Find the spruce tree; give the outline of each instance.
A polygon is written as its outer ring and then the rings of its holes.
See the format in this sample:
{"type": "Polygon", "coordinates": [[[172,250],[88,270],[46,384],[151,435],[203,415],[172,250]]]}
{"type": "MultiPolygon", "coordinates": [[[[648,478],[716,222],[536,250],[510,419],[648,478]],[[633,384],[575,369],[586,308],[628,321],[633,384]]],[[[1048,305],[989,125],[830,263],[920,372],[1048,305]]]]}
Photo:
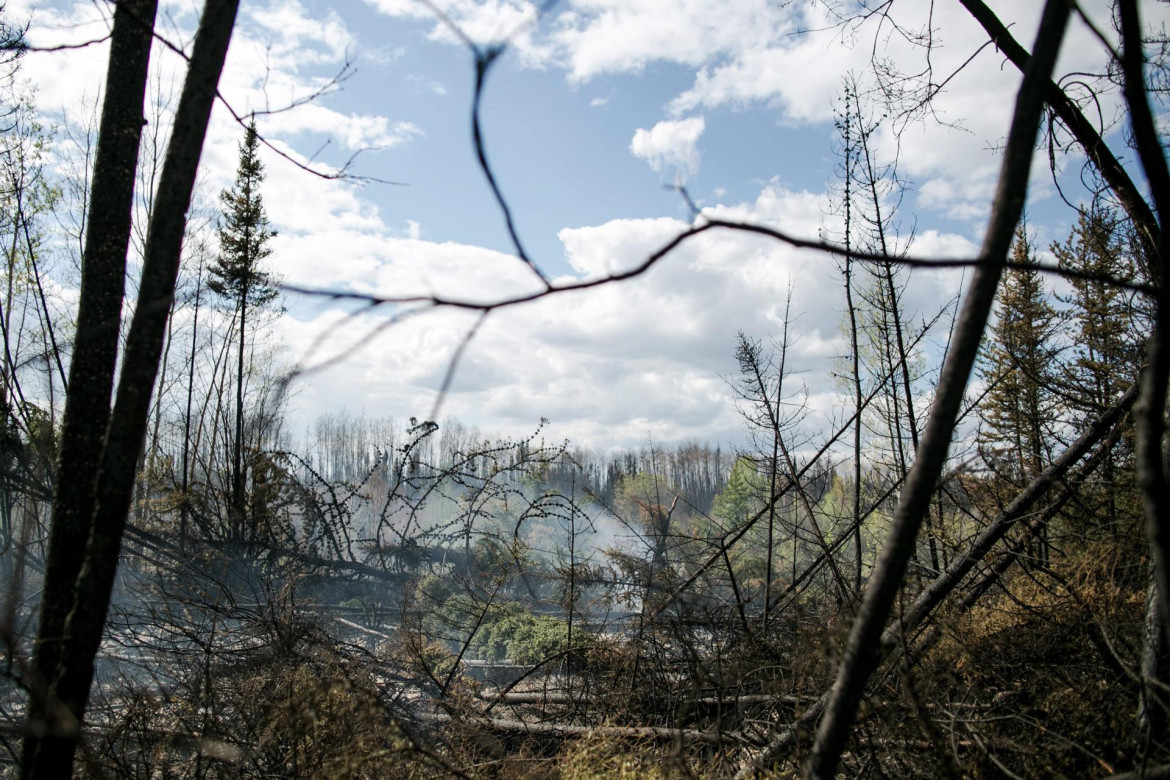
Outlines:
{"type": "Polygon", "coordinates": [[[231,444],[232,480],[230,502],[230,528],[233,541],[253,543],[255,533],[246,533],[245,513],[244,430],[244,392],[249,312],[270,306],[279,295],[273,276],[262,268],[260,263],[272,254],[268,241],[277,234],[269,226],[259,188],[264,179],[263,166],[258,156],[259,142],[254,118],[247,127],[239,149],[239,161],[234,185],[220,194],[223,210],[219,232],[220,254],[209,269],[209,289],[233,305],[238,326],[235,433],[231,444]]]}
{"type": "Polygon", "coordinates": [[[767,480],[763,478],[752,458],[742,456],[737,459],[728,479],[726,488],[714,498],[712,513],[717,517],[727,521],[730,526],[737,526],[747,520],[757,511],[768,496],[767,480]]]}
{"type": "MultiPolygon", "coordinates": [[[[1054,351],[1049,340],[1057,318],[1039,272],[1033,267],[1016,267],[1006,272],[996,297],[997,313],[981,374],[990,387],[980,406],[981,425],[979,439],[985,462],[1002,477],[1016,484],[1021,484],[1042,471],[1049,459],[1047,430],[1055,409],[1053,395],[1054,351]]],[[[1027,266],[1034,265],[1034,256],[1027,239],[1025,227],[1021,227],[1012,250],[1012,262],[1027,266]]]]}
{"type": "MultiPolygon", "coordinates": [[[[1078,424],[1083,424],[1099,415],[1116,401],[1117,397],[1136,381],[1140,372],[1142,350],[1138,335],[1144,331],[1133,294],[1109,282],[1109,278],[1133,279],[1136,274],[1137,263],[1125,240],[1123,225],[1117,214],[1102,206],[1095,206],[1082,214],[1065,242],[1051,246],[1061,267],[1088,274],[1090,278],[1068,278],[1072,292],[1061,300],[1070,306],[1070,318],[1075,327],[1073,344],[1064,365],[1065,396],[1078,424]]],[[[1100,525],[1117,532],[1121,517],[1135,514],[1136,506],[1124,513],[1125,499],[1136,500],[1132,493],[1132,423],[1126,422],[1123,438],[1107,452],[1094,489],[1085,489],[1086,497],[1095,496],[1100,525]]],[[[1081,512],[1082,523],[1091,517],[1091,513],[1081,512]]],[[[1081,504],[1089,508],[1094,503],[1086,500],[1081,504]]]]}
{"type": "Polygon", "coordinates": [[[1064,244],[1053,244],[1052,249],[1061,267],[1088,274],[1093,278],[1068,278],[1072,293],[1061,300],[1070,305],[1071,317],[1076,327],[1075,340],[1066,371],[1070,402],[1083,419],[1094,418],[1114,402],[1117,396],[1136,381],[1140,369],[1141,347],[1134,335],[1141,332],[1135,317],[1133,294],[1106,280],[1110,278],[1133,279],[1136,273],[1136,263],[1125,247],[1119,219],[1108,209],[1097,206],[1083,213],[1064,244]]]}

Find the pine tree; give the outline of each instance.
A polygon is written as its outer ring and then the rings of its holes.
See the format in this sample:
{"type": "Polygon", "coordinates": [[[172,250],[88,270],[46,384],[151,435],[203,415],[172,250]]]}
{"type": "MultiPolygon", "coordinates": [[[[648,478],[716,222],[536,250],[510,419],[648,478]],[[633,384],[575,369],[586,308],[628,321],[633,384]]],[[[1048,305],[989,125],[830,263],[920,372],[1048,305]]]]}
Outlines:
{"type": "Polygon", "coordinates": [[[715,516],[724,520],[732,527],[740,525],[754,514],[761,506],[768,494],[767,481],[760,473],[755,462],[750,457],[740,456],[736,461],[723,491],[715,497],[712,511],[715,516]]]}
{"type": "MultiPolygon", "coordinates": [[[[1083,214],[1065,242],[1051,246],[1061,267],[1089,274],[1092,278],[1068,278],[1073,292],[1061,300],[1070,305],[1070,317],[1076,328],[1074,342],[1064,368],[1068,402],[1079,424],[1094,418],[1115,402],[1116,398],[1138,379],[1142,350],[1138,335],[1150,329],[1142,327],[1133,294],[1105,280],[1109,278],[1135,278],[1137,264],[1125,241],[1122,223],[1114,212],[1103,207],[1095,206],[1083,214]]],[[[1124,503],[1119,501],[1132,487],[1132,424],[1127,424],[1122,440],[1108,451],[1099,473],[1100,481],[1092,492],[1099,500],[1100,524],[1116,532],[1124,503]]],[[[1083,512],[1079,519],[1083,522],[1090,516],[1083,512]]]]}
{"type": "MultiPolygon", "coordinates": [[[[1000,476],[1017,485],[1042,472],[1049,460],[1047,430],[1055,408],[1053,395],[1054,351],[1049,340],[1057,318],[1040,275],[1035,268],[1016,268],[1006,271],[996,298],[997,314],[981,375],[990,387],[980,406],[981,424],[979,439],[984,458],[1000,476]]],[[[1026,235],[1026,228],[1020,227],[1012,253],[1012,262],[1028,266],[1036,262],[1026,235]]]]}
{"type": "Polygon", "coordinates": [[[243,463],[244,439],[244,381],[249,312],[270,306],[278,296],[278,290],[271,274],[261,268],[261,262],[271,255],[269,240],[276,235],[268,223],[259,188],[264,179],[263,167],[258,155],[259,141],[254,118],[247,127],[241,146],[236,179],[232,188],[221,193],[223,213],[219,230],[220,254],[209,270],[209,289],[233,304],[238,326],[235,435],[232,444],[231,533],[234,541],[254,542],[254,533],[245,538],[245,475],[243,463]]]}
{"type": "Polygon", "coordinates": [[[1136,321],[1133,294],[1105,280],[1109,278],[1135,278],[1136,262],[1126,251],[1117,215],[1102,207],[1095,207],[1081,214],[1079,221],[1063,244],[1053,244],[1052,249],[1061,267],[1089,274],[1096,278],[1068,278],[1073,293],[1061,299],[1071,306],[1071,315],[1077,329],[1075,343],[1067,369],[1070,402],[1085,419],[1095,417],[1114,402],[1119,394],[1136,381],[1140,368],[1141,347],[1134,335],[1142,332],[1136,321]]]}

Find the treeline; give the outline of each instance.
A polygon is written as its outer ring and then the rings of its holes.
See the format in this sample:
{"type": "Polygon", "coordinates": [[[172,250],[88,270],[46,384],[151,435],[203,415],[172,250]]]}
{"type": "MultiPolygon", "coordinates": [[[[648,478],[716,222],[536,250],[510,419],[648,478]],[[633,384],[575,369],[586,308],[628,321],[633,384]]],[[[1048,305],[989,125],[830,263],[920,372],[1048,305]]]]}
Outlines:
{"type": "MultiPolygon", "coordinates": [[[[734,450],[718,444],[687,443],[667,446],[649,445],[633,450],[623,450],[601,453],[573,446],[569,441],[566,459],[548,471],[543,480],[547,486],[567,494],[574,491],[612,507],[623,479],[645,473],[659,476],[683,497],[694,510],[706,514],[711,512],[715,499],[725,486],[735,460],[734,450]]],[[[354,416],[344,412],[322,414],[314,420],[307,436],[304,455],[307,463],[326,481],[337,482],[360,480],[388,453],[397,451],[411,439],[409,422],[386,417],[354,416]]],[[[438,466],[454,463],[465,453],[490,446],[491,437],[453,418],[448,418],[438,425],[437,434],[420,443],[416,449],[417,459],[438,466]]]]}

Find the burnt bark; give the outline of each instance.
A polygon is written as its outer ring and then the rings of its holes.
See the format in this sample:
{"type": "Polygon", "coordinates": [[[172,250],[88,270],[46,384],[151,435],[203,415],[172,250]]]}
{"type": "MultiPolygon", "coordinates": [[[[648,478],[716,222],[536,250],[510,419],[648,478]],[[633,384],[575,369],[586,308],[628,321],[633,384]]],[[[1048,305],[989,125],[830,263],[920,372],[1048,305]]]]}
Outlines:
{"type": "Polygon", "coordinates": [[[64,412],[43,589],[23,750],[22,776],[67,776],[85,702],[72,692],[76,687],[63,660],[67,634],[65,629],[92,524],[96,477],[103,438],[107,428],[116,362],[128,244],[130,236],[133,193],[144,114],[143,108],[157,0],[122,0],[115,6],[108,66],[83,253],[77,326],[64,412]]]}
{"type": "MultiPolygon", "coordinates": [[[[188,68],[150,224],[138,300],[126,345],[113,413],[108,410],[108,388],[102,404],[85,381],[75,381],[71,370],[71,388],[87,397],[104,426],[102,446],[95,449],[96,474],[84,481],[70,476],[60,480],[63,493],[84,494],[85,501],[69,496],[81,508],[72,527],[70,563],[80,558],[77,572],[50,567],[57,580],[47,579],[44,613],[68,611],[52,645],[53,674],[47,694],[30,713],[22,770],[25,778],[64,778],[70,775],[106,618],[133,489],[137,457],[145,437],[151,400],[176,282],[187,213],[210,114],[238,8],[238,0],[211,0],[204,8],[188,68]],[[72,720],[59,719],[57,701],[65,705],[72,720]],[[48,581],[52,582],[55,599],[50,605],[48,581]]],[[[122,170],[118,185],[133,189],[133,166],[122,170]]],[[[114,366],[110,361],[105,373],[91,380],[112,385],[114,366]]],[[[121,70],[123,63],[111,52],[111,74],[121,70]]],[[[122,243],[120,259],[119,271],[124,276],[126,243],[122,243]]],[[[41,638],[54,624],[42,617],[41,638]]],[[[145,45],[148,51],[152,30],[145,27],[145,45]]],[[[92,435],[93,420],[83,432],[92,435]]],[[[103,199],[94,194],[95,209],[103,199]]],[[[146,74],[143,68],[140,79],[144,88],[146,74]]],[[[85,289],[80,306],[86,307],[85,289]]]]}
{"type": "Polygon", "coordinates": [[[955,423],[1013,237],[1023,210],[1035,139],[1043,107],[1045,91],[1067,24],[1070,9],[1064,0],[1049,0],[1045,6],[1034,50],[1018,94],[996,195],[980,258],[956,328],[955,337],[940,376],[936,398],[893,521],[891,533],[866,588],[859,615],[854,622],[820,727],[807,771],[810,777],[833,777],[850,732],[864,688],[880,659],[880,639],[915,548],[918,533],[945,462],[955,423]]]}

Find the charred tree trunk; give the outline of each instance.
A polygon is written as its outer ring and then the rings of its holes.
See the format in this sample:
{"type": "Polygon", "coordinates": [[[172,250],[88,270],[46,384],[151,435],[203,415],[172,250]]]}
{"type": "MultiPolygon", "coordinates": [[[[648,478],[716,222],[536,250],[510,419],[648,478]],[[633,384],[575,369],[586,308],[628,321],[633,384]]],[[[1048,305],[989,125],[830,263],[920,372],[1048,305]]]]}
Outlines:
{"type": "Polygon", "coordinates": [[[936,400],[932,408],[887,541],[865,591],[861,609],[853,625],[824,716],[819,727],[807,773],[812,777],[832,778],[850,733],[865,684],[879,661],[879,641],[915,547],[918,532],[945,462],[955,423],[1013,237],[1023,210],[1036,134],[1044,103],[1044,94],[1067,24],[1070,9],[1064,0],[1049,0],[1045,6],[1035,48],[1018,94],[997,191],[978,266],[966,298],[953,343],[939,380],[936,400]]]}
{"type": "MultiPolygon", "coordinates": [[[[49,561],[39,634],[38,669],[48,685],[31,696],[22,768],[24,778],[65,778],[70,775],[106,618],[134,484],[134,471],[147,427],[151,399],[176,280],[187,213],[209,118],[238,8],[238,0],[211,0],[203,10],[177,113],[148,234],[139,298],[128,336],[114,409],[108,409],[108,389],[115,373],[112,359],[80,376],[71,366],[69,404],[78,413],[76,398],[83,398],[103,427],[95,431],[93,419],[65,432],[62,447],[77,448],[104,434],[104,440],[88,454],[88,474],[65,471],[58,490],[75,511],[52,529],[59,541],[53,553],[68,555],[66,561],[49,561]],[[62,554],[61,545],[69,541],[78,548],[62,554]],[[74,572],[62,563],[77,565],[74,572]]],[[[117,328],[107,317],[119,312],[129,229],[129,209],[155,7],[154,2],[122,2],[116,11],[130,30],[112,44],[107,102],[117,105],[108,128],[104,109],[92,203],[96,212],[106,203],[98,188],[99,173],[126,205],[124,220],[111,218],[112,238],[103,235],[105,254],[98,256],[105,285],[91,291],[108,319],[97,321],[113,329],[106,332],[108,359],[115,355],[117,328]],[[116,138],[122,157],[101,165],[101,145],[116,138]],[[124,102],[123,87],[136,99],[124,102]]],[[[92,304],[83,288],[80,306],[82,313],[92,304]]],[[[78,339],[85,333],[85,320],[79,316],[78,339]]]]}

